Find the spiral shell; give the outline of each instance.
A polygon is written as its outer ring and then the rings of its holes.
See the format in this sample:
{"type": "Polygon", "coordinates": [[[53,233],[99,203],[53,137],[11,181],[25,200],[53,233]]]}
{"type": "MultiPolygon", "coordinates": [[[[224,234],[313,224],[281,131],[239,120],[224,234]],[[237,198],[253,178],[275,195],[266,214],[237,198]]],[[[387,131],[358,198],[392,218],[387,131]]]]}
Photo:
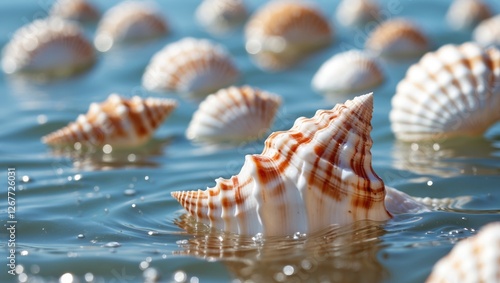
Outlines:
{"type": "Polygon", "coordinates": [[[403,19],[392,19],[383,23],[374,30],[370,35],[365,44],[367,49],[375,52],[385,57],[399,58],[404,57],[413,57],[418,56],[426,52],[429,48],[427,39],[423,33],[412,23],[403,19]]]}
{"type": "Polygon", "coordinates": [[[202,141],[239,141],[256,139],[262,136],[270,127],[281,102],[281,99],[276,95],[255,89],[248,86],[242,87],[231,87],[219,90],[217,93],[208,96],[200,105],[198,109],[193,116],[186,133],[188,139],[202,141]]]}
{"type": "Polygon", "coordinates": [[[351,50],[333,56],[324,63],[321,66],[312,79],[312,87],[318,92],[334,94],[341,93],[358,93],[378,86],[383,83],[385,77],[383,71],[374,57],[369,55],[365,52],[357,50],[351,50]]]}
{"type": "Polygon", "coordinates": [[[130,1],[124,1],[113,7],[106,12],[99,23],[94,41],[95,48],[103,53],[110,50],[113,46],[127,42],[147,41],[164,36],[170,31],[163,15],[159,13],[159,9],[154,2],[130,1]]]}
{"type": "Polygon", "coordinates": [[[195,15],[197,21],[211,32],[217,34],[222,34],[228,32],[241,25],[247,17],[248,13],[246,8],[242,0],[203,0],[196,10],[195,15]]]}
{"type": "Polygon", "coordinates": [[[455,136],[476,136],[481,135],[493,124],[500,119],[500,51],[493,48],[486,50],[473,43],[465,43],[461,45],[446,45],[434,52],[426,53],[418,63],[410,67],[405,77],[397,86],[396,93],[392,100],[392,109],[390,115],[393,131],[397,138],[408,141],[417,140],[443,139],[455,136]]]}
{"type": "Polygon", "coordinates": [[[67,20],[71,20],[81,22],[93,22],[97,21],[100,17],[100,13],[89,1],[85,0],[57,0],[52,7],[50,11],[50,16],[60,17],[67,20]]]}
{"type": "Polygon", "coordinates": [[[42,138],[43,142],[50,145],[59,147],[70,146],[77,142],[92,146],[100,146],[108,144],[114,147],[132,147],[141,145],[149,140],[154,132],[176,107],[176,101],[165,99],[149,98],[145,99],[135,96],[129,100],[123,98],[116,94],[111,94],[106,101],[99,104],[93,102],[85,115],[79,115],[76,121],[71,123],[67,126],[52,133],[42,138]]]}
{"type": "Polygon", "coordinates": [[[370,148],[372,144],[370,136],[373,105],[373,96],[368,94],[335,106],[332,110],[319,110],[313,118],[299,118],[290,130],[271,134],[265,142],[265,148],[260,155],[247,155],[243,166],[239,174],[228,179],[217,178],[215,187],[206,190],[173,192],[172,196],[197,220],[217,228],[241,234],[287,235],[297,232],[313,232],[333,224],[348,224],[360,219],[385,220],[391,218],[384,205],[385,190],[383,182],[372,169],[370,148]]]}
{"type": "Polygon", "coordinates": [[[448,23],[452,28],[456,30],[460,30],[469,29],[475,27],[479,23],[484,20],[492,16],[492,13],[490,9],[483,1],[479,0],[455,0],[450,6],[448,10],[446,15],[446,19],[448,23]]]}
{"type": "Polygon", "coordinates": [[[146,69],[142,79],[143,86],[149,91],[162,92],[172,91],[194,95],[203,96],[235,83],[238,79],[239,73],[229,55],[223,46],[214,44],[208,40],[189,38],[184,39],[168,45],[154,55],[146,69]]]}
{"type": "Polygon", "coordinates": [[[2,65],[4,72],[8,74],[19,73],[32,76],[43,79],[67,77],[84,71],[89,69],[96,61],[94,49],[84,36],[78,25],[58,18],[48,18],[35,21],[22,27],[14,33],[11,41],[7,44],[3,50],[2,65]]]}
{"type": "Polygon", "coordinates": [[[494,46],[500,49],[500,15],[487,19],[480,23],[474,30],[473,35],[474,41],[478,42],[481,45],[486,47],[489,46],[494,46]]]}
{"type": "Polygon", "coordinates": [[[347,26],[359,26],[375,20],[379,14],[379,6],[374,2],[370,0],[342,0],[338,6],[336,12],[336,18],[342,25],[347,26]]]}

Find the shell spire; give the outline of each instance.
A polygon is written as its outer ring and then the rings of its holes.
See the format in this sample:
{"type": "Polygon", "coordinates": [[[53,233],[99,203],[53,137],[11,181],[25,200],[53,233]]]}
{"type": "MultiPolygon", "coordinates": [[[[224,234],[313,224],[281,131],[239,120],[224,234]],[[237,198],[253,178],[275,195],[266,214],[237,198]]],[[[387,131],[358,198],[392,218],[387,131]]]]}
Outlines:
{"type": "Polygon", "coordinates": [[[313,232],[334,224],[341,225],[364,219],[381,221],[392,218],[384,205],[385,189],[382,179],[378,177],[372,168],[370,150],[373,143],[370,136],[373,105],[372,93],[354,98],[344,104],[338,104],[331,110],[318,110],[313,118],[298,118],[291,130],[272,133],[265,142],[265,148],[261,154],[247,155],[243,166],[239,174],[228,179],[217,178],[215,187],[206,190],[173,192],[172,196],[195,218],[216,228],[247,235],[262,233],[266,235],[288,235],[298,231],[305,232],[313,232]]]}

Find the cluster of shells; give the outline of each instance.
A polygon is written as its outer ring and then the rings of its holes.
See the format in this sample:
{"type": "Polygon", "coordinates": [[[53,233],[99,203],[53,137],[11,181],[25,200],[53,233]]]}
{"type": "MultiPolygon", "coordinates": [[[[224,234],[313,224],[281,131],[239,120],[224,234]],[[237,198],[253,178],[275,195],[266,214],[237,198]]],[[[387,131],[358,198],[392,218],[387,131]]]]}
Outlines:
{"type": "MultiPolygon", "coordinates": [[[[319,67],[310,84],[315,91],[329,95],[351,95],[350,99],[329,110],[320,110],[311,118],[298,118],[291,129],[270,134],[261,154],[247,155],[240,173],[227,179],[217,179],[214,187],[205,190],[172,192],[172,196],[197,220],[219,229],[241,234],[288,235],[295,232],[314,232],[333,224],[341,225],[363,220],[385,221],[400,213],[420,213],[443,204],[446,200],[423,201],[386,186],[373,169],[370,150],[373,142],[370,136],[374,94],[361,95],[378,90],[387,78],[385,69],[401,60],[417,60],[396,87],[389,116],[392,130],[396,138],[405,141],[439,140],[481,135],[500,119],[500,83],[499,16],[494,17],[488,6],[478,0],[455,0],[450,8],[446,19],[452,29],[469,30],[474,41],[436,47],[417,23],[403,18],[392,18],[377,24],[365,42],[364,47],[334,54],[319,67]]],[[[186,130],[187,139],[199,142],[238,142],[263,138],[270,129],[282,101],[281,96],[250,86],[237,86],[244,76],[224,46],[207,39],[185,37],[164,47],[153,55],[142,76],[142,85],[149,92],[182,94],[181,98],[201,101],[186,130]]],[[[2,68],[5,73],[43,80],[60,79],[89,71],[98,59],[97,52],[110,52],[122,45],[152,41],[169,35],[170,26],[155,2],[124,1],[102,14],[87,1],[58,0],[47,18],[34,21],[19,29],[2,51],[2,68]],[[79,24],[99,20],[93,43],[86,38],[79,24]]],[[[244,23],[245,49],[263,71],[275,72],[294,67],[310,55],[334,43],[336,34],[333,24],[312,3],[288,0],[267,2],[250,16],[242,0],[204,0],[194,15],[201,25],[218,35],[236,30],[244,23]]],[[[135,97],[128,99],[112,93],[104,102],[91,104],[88,111],[66,126],[41,138],[44,143],[57,147],[83,143],[92,146],[136,147],[145,144],[177,106],[173,99],[135,97]]],[[[499,280],[498,225],[490,225],[474,239],[460,243],[450,255],[436,266],[428,282],[440,282],[455,266],[466,265],[460,258],[479,258],[485,256],[488,260],[477,259],[479,268],[470,282],[499,280]],[[483,245],[487,241],[497,245],[494,253],[483,245]]],[[[343,0],[336,11],[336,20],[349,29],[379,19],[379,6],[372,0],[343,0]]]]}

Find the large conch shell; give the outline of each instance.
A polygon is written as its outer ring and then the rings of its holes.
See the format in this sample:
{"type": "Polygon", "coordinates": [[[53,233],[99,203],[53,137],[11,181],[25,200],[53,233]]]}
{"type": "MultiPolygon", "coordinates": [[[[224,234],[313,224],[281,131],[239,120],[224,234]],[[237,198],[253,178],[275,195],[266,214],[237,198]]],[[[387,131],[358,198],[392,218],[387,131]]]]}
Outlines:
{"type": "Polygon", "coordinates": [[[500,50],[493,48],[485,50],[473,43],[466,43],[458,46],[452,45],[446,45],[434,52],[427,53],[418,63],[410,67],[404,79],[398,84],[396,93],[392,100],[392,109],[390,115],[393,131],[398,139],[409,141],[416,140],[437,140],[457,136],[475,136],[482,135],[489,127],[500,119],[500,50]]]}

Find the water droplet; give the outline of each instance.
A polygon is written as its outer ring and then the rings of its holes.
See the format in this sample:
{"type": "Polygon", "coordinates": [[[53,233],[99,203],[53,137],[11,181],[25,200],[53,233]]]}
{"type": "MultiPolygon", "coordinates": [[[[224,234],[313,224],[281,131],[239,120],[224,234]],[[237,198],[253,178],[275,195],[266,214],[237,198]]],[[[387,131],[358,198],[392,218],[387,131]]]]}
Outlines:
{"type": "Polygon", "coordinates": [[[72,176],[68,176],[67,179],[68,181],[72,181],[73,177],[72,176]]]}
{"type": "Polygon", "coordinates": [[[147,181],[149,180],[149,176],[145,176],[144,178],[146,182],[147,181]]]}
{"type": "Polygon", "coordinates": [[[130,154],[127,156],[127,160],[130,162],[135,162],[136,160],[137,159],[135,154],[130,154]]]}
{"type": "Polygon", "coordinates": [[[145,261],[141,261],[143,262],[140,262],[139,267],[141,270],[144,270],[148,268],[149,267],[149,263],[145,261]]]}
{"type": "Polygon", "coordinates": [[[278,282],[284,282],[286,278],[286,276],[281,272],[279,272],[274,275],[274,279],[278,282]]]}
{"type": "Polygon", "coordinates": [[[79,142],[75,142],[73,146],[75,150],[79,151],[80,150],[82,149],[82,144],[79,142]]]}
{"type": "Polygon", "coordinates": [[[20,264],[16,266],[15,271],[17,274],[20,274],[24,272],[24,266],[20,264]]]}
{"type": "Polygon", "coordinates": [[[417,151],[419,149],[419,145],[416,143],[412,143],[411,146],[411,150],[413,151],[417,151]]]}
{"type": "Polygon", "coordinates": [[[295,271],[293,266],[289,265],[285,265],[287,266],[284,266],[283,271],[284,274],[288,276],[292,275],[294,272],[295,271]]]}
{"type": "Polygon", "coordinates": [[[160,234],[156,231],[148,231],[148,235],[151,236],[155,236],[160,234]]]}
{"type": "Polygon", "coordinates": [[[77,238],[80,239],[86,238],[85,237],[85,235],[83,234],[78,234],[77,238]]]}
{"type": "Polygon", "coordinates": [[[429,180],[427,183],[428,186],[432,186],[433,185],[433,181],[429,180]]]}
{"type": "Polygon", "coordinates": [[[253,238],[252,236],[252,240],[257,243],[262,243],[263,241],[263,237],[262,233],[257,233],[253,238]]]}
{"type": "Polygon", "coordinates": [[[28,282],[28,275],[26,273],[22,273],[18,275],[18,282],[25,283],[23,282],[28,282]]]}
{"type": "Polygon", "coordinates": [[[31,181],[30,177],[26,175],[25,175],[23,176],[22,177],[22,182],[27,183],[31,181]]]}
{"type": "Polygon", "coordinates": [[[136,191],[132,189],[127,189],[122,193],[126,196],[134,196],[136,193],[136,191]]]}
{"type": "Polygon", "coordinates": [[[104,243],[103,247],[112,248],[120,247],[121,245],[120,243],[116,242],[109,242],[105,244],[104,243]]]}
{"type": "Polygon", "coordinates": [[[111,145],[107,144],[105,145],[104,145],[102,149],[105,154],[109,154],[111,153],[113,149],[111,145]]]}
{"type": "Polygon", "coordinates": [[[59,278],[59,282],[62,283],[73,283],[74,278],[72,274],[70,273],[66,273],[64,274],[59,278]]]}
{"type": "Polygon", "coordinates": [[[438,143],[434,143],[433,146],[434,151],[439,151],[440,149],[440,145],[438,143]]]}
{"type": "Polygon", "coordinates": [[[179,271],[175,272],[173,277],[175,282],[185,282],[185,281],[187,278],[187,276],[185,272],[183,271],[179,271]]]}
{"type": "Polygon", "coordinates": [[[192,283],[199,283],[199,278],[195,276],[194,276],[192,277],[191,277],[189,282],[192,283]]]}
{"type": "Polygon", "coordinates": [[[92,273],[88,272],[89,273],[85,273],[84,278],[86,282],[93,282],[94,280],[94,275],[92,273]]]}
{"type": "Polygon", "coordinates": [[[82,176],[81,174],[77,174],[74,176],[74,180],[77,181],[81,180],[82,176]]]}
{"type": "Polygon", "coordinates": [[[26,250],[22,250],[20,253],[21,256],[26,256],[30,253],[26,250]]]}
{"type": "Polygon", "coordinates": [[[31,266],[30,269],[31,273],[34,274],[38,274],[40,271],[40,267],[37,265],[35,264],[31,266]]]}
{"type": "Polygon", "coordinates": [[[143,276],[145,280],[145,282],[156,282],[159,278],[159,272],[154,268],[148,268],[143,272],[143,276]]]}
{"type": "Polygon", "coordinates": [[[301,266],[302,268],[306,270],[308,270],[312,268],[312,265],[310,261],[306,259],[304,259],[303,261],[302,259],[301,266]]]}
{"type": "Polygon", "coordinates": [[[137,205],[135,203],[130,206],[133,208],[135,208],[137,205]]]}
{"type": "Polygon", "coordinates": [[[47,123],[48,119],[46,115],[41,114],[37,116],[37,120],[38,124],[42,125],[46,123],[47,123]]]}

